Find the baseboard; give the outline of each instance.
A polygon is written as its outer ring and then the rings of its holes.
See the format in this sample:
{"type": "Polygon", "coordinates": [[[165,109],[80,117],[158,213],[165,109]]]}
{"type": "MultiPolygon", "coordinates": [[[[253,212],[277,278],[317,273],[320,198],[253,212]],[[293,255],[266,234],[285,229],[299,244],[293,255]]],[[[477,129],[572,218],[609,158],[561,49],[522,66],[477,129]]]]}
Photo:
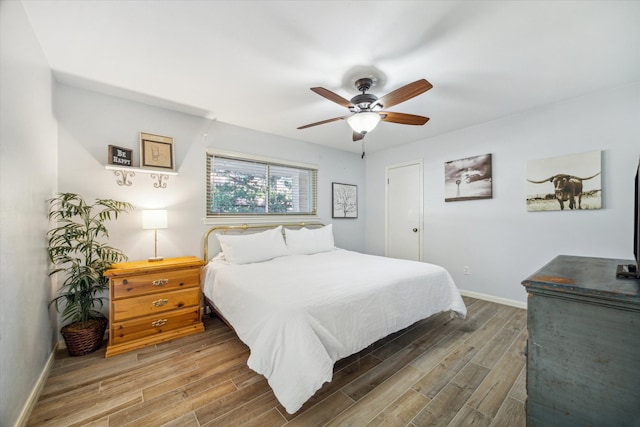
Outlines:
{"type": "Polygon", "coordinates": [[[519,308],[527,309],[527,303],[514,300],[498,297],[486,294],[463,290],[458,289],[461,295],[470,297],[489,301],[497,303],[511,306],[519,308]]]}
{"type": "Polygon", "coordinates": [[[48,377],[51,369],[55,360],[55,355],[57,351],[57,346],[55,346],[50,354],[46,364],[38,379],[38,380],[25,404],[19,417],[15,425],[17,427],[22,427],[26,425],[33,408],[37,402],[48,377]]]}

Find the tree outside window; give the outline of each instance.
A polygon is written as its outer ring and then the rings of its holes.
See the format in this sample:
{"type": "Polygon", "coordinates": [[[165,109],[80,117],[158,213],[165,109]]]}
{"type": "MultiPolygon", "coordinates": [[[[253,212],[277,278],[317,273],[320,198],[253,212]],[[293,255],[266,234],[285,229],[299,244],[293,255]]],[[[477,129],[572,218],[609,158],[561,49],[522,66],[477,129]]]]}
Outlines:
{"type": "Polygon", "coordinates": [[[316,202],[317,170],[245,159],[233,158],[208,154],[207,183],[207,216],[259,215],[286,214],[316,214],[316,202]]]}

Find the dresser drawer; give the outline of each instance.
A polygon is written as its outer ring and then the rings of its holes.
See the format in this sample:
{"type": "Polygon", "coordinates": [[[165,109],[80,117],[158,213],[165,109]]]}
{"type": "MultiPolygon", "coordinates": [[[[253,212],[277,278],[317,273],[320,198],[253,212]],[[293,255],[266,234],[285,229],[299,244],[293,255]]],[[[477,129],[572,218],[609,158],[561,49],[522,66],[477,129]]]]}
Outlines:
{"type": "Polygon", "coordinates": [[[133,275],[126,277],[116,277],[111,280],[112,291],[114,299],[118,299],[147,294],[194,287],[199,287],[199,268],[183,270],[159,272],[137,275],[133,275]]]}
{"type": "Polygon", "coordinates": [[[113,264],[103,275],[109,279],[109,341],[104,357],[109,357],[204,331],[204,326],[201,320],[201,307],[200,270],[204,262],[197,257],[188,256],[152,261],[145,260],[113,264]]]}
{"type": "Polygon", "coordinates": [[[200,301],[200,287],[196,287],[169,292],[158,293],[114,301],[112,303],[111,322],[117,322],[136,317],[145,316],[191,306],[195,306],[199,309],[200,301]]]}
{"type": "Polygon", "coordinates": [[[147,316],[119,322],[113,322],[110,331],[110,339],[113,344],[119,344],[173,330],[192,325],[197,325],[200,323],[199,312],[199,307],[195,306],[150,316],[147,316]]]}

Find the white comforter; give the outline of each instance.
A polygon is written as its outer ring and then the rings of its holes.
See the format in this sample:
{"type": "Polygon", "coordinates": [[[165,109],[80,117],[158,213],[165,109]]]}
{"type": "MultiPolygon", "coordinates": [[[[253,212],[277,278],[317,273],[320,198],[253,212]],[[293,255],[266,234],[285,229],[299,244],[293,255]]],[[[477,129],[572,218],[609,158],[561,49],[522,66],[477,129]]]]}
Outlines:
{"type": "Polygon", "coordinates": [[[379,339],[439,312],[450,310],[465,318],[466,308],[452,279],[446,270],[436,265],[369,255],[339,249],[332,251],[309,255],[290,255],[259,263],[232,266],[221,260],[213,260],[206,267],[204,291],[220,312],[233,326],[240,339],[250,347],[249,367],[266,377],[277,398],[289,413],[294,413],[326,382],[332,380],[333,366],[336,361],[361,350],[379,339]]]}

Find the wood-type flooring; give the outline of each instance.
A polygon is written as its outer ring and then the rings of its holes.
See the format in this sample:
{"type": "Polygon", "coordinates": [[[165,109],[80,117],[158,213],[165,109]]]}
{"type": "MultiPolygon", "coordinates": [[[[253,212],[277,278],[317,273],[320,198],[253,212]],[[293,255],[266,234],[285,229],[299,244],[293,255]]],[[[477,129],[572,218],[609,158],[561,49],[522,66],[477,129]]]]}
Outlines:
{"type": "Polygon", "coordinates": [[[358,426],[525,426],[525,376],[526,310],[465,297],[468,313],[466,320],[451,317],[449,313],[441,313],[383,339],[336,364],[332,382],[326,384],[294,415],[288,414],[276,399],[265,379],[247,367],[248,349],[219,318],[205,318],[205,332],[105,359],[105,347],[91,355],[70,358],[60,350],[28,422],[30,426],[358,426]]]}

